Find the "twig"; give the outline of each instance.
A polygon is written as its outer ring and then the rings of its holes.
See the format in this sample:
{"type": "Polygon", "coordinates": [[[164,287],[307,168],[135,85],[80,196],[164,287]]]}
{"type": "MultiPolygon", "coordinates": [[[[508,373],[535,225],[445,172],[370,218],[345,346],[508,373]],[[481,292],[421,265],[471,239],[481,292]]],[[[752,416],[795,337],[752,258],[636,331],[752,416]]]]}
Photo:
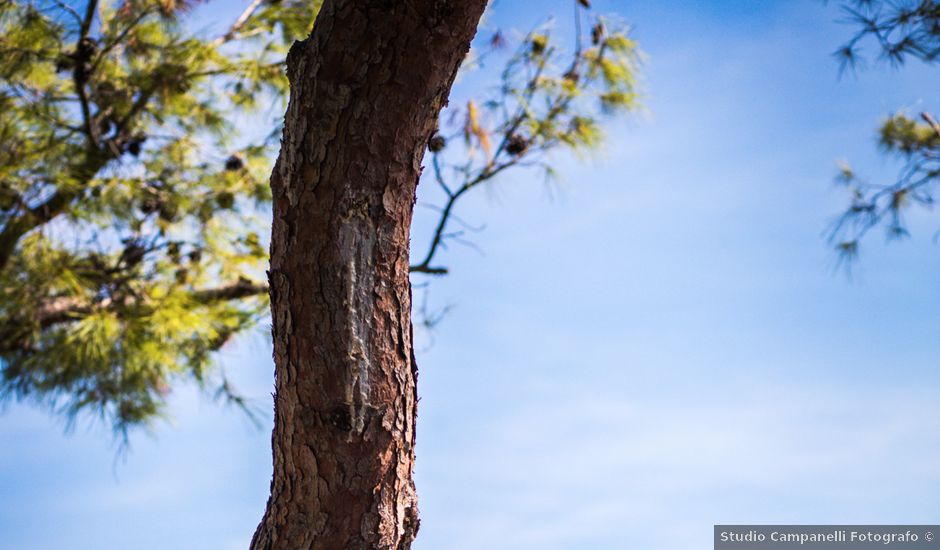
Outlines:
{"type": "Polygon", "coordinates": [[[75,19],[77,23],[81,26],[82,22],[82,18],[76,10],[66,3],[60,0],[55,0],[55,4],[70,14],[75,19]]]}
{"type": "Polygon", "coordinates": [[[79,39],[87,37],[91,27],[97,6],[97,0],[89,0],[86,6],[86,11],[84,20],[82,22],[80,29],[80,34],[79,39]]]}
{"type": "Polygon", "coordinates": [[[930,125],[939,138],[940,136],[940,124],[930,113],[926,112],[921,112],[921,118],[929,125],[930,125]]]}
{"type": "Polygon", "coordinates": [[[76,41],[76,66],[73,74],[73,78],[81,109],[85,130],[93,147],[97,148],[99,144],[97,128],[92,118],[89,99],[85,87],[90,76],[82,65],[90,61],[77,55],[82,49],[83,42],[87,39],[94,17],[97,5],[97,0],[89,0],[86,6],[85,16],[81,23],[78,40],[76,41]]]}
{"type": "Polygon", "coordinates": [[[260,7],[264,0],[253,0],[240,15],[225,34],[214,39],[210,44],[211,46],[216,47],[234,39],[257,9],[260,7]]]}

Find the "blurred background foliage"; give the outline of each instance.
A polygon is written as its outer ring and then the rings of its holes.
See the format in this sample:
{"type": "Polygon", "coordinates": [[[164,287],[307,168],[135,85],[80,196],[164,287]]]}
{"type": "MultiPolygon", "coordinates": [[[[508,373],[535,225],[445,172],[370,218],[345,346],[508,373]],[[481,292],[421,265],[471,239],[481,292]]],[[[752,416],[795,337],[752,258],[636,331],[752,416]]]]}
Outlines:
{"type": "MultiPolygon", "coordinates": [[[[155,420],[176,384],[195,382],[249,411],[249,403],[231,387],[213,354],[231,338],[264,322],[267,310],[266,268],[270,193],[267,180],[277,148],[288,91],[283,62],[292,42],[308,35],[320,3],[307,0],[254,0],[217,36],[200,30],[196,0],[52,1],[0,2],[0,391],[4,399],[26,399],[72,419],[84,411],[98,417],[126,441],[128,430],[155,420]]],[[[576,35],[566,51],[547,24],[514,41],[498,30],[479,39],[463,70],[472,70],[492,61],[504,64],[494,86],[464,94],[473,98],[442,113],[438,132],[429,140],[430,165],[423,178],[443,192],[438,221],[426,247],[415,252],[412,272],[436,276],[448,270],[436,261],[449,242],[461,242],[462,229],[452,229],[457,201],[485,181],[498,181],[512,167],[531,167],[551,173],[550,152],[567,149],[590,150],[601,142],[600,117],[637,107],[636,71],[640,59],[627,27],[590,15],[588,0],[573,1],[576,35]]]]}
{"type": "MultiPolygon", "coordinates": [[[[940,125],[936,116],[927,111],[916,113],[900,110],[884,119],[878,131],[878,142],[884,154],[898,158],[901,165],[897,179],[887,182],[872,182],[859,175],[847,162],[842,165],[837,180],[849,192],[849,205],[833,222],[828,235],[845,266],[857,257],[861,241],[873,228],[883,228],[889,239],[903,238],[909,235],[904,216],[913,207],[931,208],[936,200],[940,178],[940,125]]],[[[864,68],[869,62],[882,63],[897,67],[912,59],[931,65],[936,63],[940,54],[940,2],[933,0],[848,0],[842,4],[845,22],[856,30],[849,40],[835,52],[842,72],[864,68]]]]}

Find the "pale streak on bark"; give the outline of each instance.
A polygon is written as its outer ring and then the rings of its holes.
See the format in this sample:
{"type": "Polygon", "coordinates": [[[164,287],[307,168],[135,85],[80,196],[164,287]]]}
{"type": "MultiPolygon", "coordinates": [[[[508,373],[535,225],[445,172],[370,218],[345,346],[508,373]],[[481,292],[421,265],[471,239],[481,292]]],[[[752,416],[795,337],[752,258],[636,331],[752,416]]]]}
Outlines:
{"type": "Polygon", "coordinates": [[[342,254],[349,258],[346,262],[348,272],[347,297],[347,320],[349,349],[348,354],[351,384],[347,385],[347,401],[355,432],[361,435],[364,429],[366,408],[371,406],[369,400],[369,332],[364,328],[368,326],[369,320],[366,316],[372,311],[374,304],[370,292],[356,293],[356,289],[371,289],[373,285],[372,274],[373,266],[365,253],[374,247],[374,236],[367,230],[367,225],[350,220],[342,225],[339,234],[339,247],[342,254]]]}

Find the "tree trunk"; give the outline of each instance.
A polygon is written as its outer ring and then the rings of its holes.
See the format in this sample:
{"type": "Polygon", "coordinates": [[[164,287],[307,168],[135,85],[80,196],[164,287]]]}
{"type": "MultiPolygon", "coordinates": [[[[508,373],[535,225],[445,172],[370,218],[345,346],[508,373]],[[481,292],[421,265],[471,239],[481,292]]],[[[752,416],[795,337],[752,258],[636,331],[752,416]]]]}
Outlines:
{"type": "Polygon", "coordinates": [[[419,525],[413,478],[417,369],[413,358],[409,272],[409,231],[423,152],[485,6],[485,0],[325,0],[309,39],[295,44],[287,58],[291,92],[280,154],[272,176],[274,211],[270,274],[276,379],[275,426],[272,439],[274,470],[268,507],[251,543],[252,550],[343,549],[408,549],[419,525]]]}

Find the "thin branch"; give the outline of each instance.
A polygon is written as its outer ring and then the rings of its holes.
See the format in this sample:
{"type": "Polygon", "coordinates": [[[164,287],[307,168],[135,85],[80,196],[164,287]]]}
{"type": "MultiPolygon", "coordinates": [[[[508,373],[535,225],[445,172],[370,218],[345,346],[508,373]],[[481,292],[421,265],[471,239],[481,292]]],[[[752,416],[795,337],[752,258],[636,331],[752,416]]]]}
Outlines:
{"type": "Polygon", "coordinates": [[[215,39],[209,44],[214,47],[219,46],[236,38],[239,32],[244,26],[257,9],[261,6],[264,0],[253,0],[240,15],[225,34],[215,39]]]}
{"type": "Polygon", "coordinates": [[[82,114],[84,131],[89,138],[92,145],[96,147],[99,145],[96,126],[92,118],[90,107],[90,102],[84,84],[80,78],[75,78],[75,85],[78,96],[82,114]]]}
{"type": "Polygon", "coordinates": [[[85,16],[80,28],[80,34],[79,39],[87,37],[90,31],[91,26],[93,22],[98,2],[97,0],[87,0],[85,16]]]}
{"type": "Polygon", "coordinates": [[[518,158],[514,158],[494,167],[490,165],[474,177],[463,184],[448,199],[441,211],[440,217],[436,226],[427,252],[420,264],[410,266],[410,272],[438,275],[442,275],[448,272],[447,268],[430,265],[447,235],[446,231],[447,225],[451,218],[457,201],[466,193],[483,182],[495,176],[506,169],[518,163],[518,158]]]}
{"type": "Polygon", "coordinates": [[[432,154],[432,163],[434,170],[436,180],[440,186],[449,197],[453,196],[453,192],[446,183],[443,177],[441,168],[439,160],[439,156],[436,152],[432,154]]]}
{"type": "Polygon", "coordinates": [[[214,288],[193,291],[192,296],[195,301],[206,304],[223,301],[239,299],[268,293],[269,289],[268,285],[255,283],[247,279],[241,278],[236,283],[214,288]]]}
{"type": "Polygon", "coordinates": [[[66,3],[60,0],[55,0],[55,4],[68,13],[75,19],[77,23],[81,26],[83,20],[80,14],[76,10],[66,3]]]}
{"type": "MultiPolygon", "coordinates": [[[[473,225],[458,216],[452,214],[451,219],[467,230],[474,233],[479,233],[486,229],[486,224],[478,225],[473,225]]],[[[433,204],[421,202],[419,205],[423,207],[434,211],[439,214],[443,212],[443,208],[433,204]]]]}
{"type": "Polygon", "coordinates": [[[940,124],[930,113],[926,112],[922,112],[921,117],[934,131],[940,138],[940,124]]]}
{"type": "Polygon", "coordinates": [[[59,190],[43,203],[29,209],[16,219],[9,222],[0,233],[0,272],[4,268],[12,255],[17,244],[22,236],[33,229],[47,222],[61,213],[74,196],[75,193],[59,190]]]}
{"type": "Polygon", "coordinates": [[[421,273],[431,275],[445,275],[450,271],[446,268],[442,267],[431,267],[424,265],[414,265],[409,267],[409,272],[414,273],[421,273]]]}
{"type": "Polygon", "coordinates": [[[83,126],[92,146],[96,149],[99,145],[97,128],[92,117],[89,98],[85,87],[90,75],[85,66],[90,60],[79,54],[84,51],[83,44],[88,39],[88,35],[95,16],[97,5],[97,0],[89,0],[86,6],[85,16],[81,23],[79,36],[76,42],[75,61],[75,67],[73,73],[73,78],[80,105],[83,121],[83,126]]]}
{"type": "Polygon", "coordinates": [[[142,112],[153,95],[156,90],[156,86],[152,86],[147,89],[142,89],[137,98],[128,111],[117,124],[118,134],[126,132],[133,118],[142,112]]]}
{"type": "Polygon", "coordinates": [[[113,40],[103,47],[101,49],[95,61],[92,66],[93,70],[97,68],[101,62],[105,59],[106,55],[118,45],[122,43],[129,33],[145,18],[151,13],[150,10],[142,10],[121,32],[117,34],[113,40]]]}

